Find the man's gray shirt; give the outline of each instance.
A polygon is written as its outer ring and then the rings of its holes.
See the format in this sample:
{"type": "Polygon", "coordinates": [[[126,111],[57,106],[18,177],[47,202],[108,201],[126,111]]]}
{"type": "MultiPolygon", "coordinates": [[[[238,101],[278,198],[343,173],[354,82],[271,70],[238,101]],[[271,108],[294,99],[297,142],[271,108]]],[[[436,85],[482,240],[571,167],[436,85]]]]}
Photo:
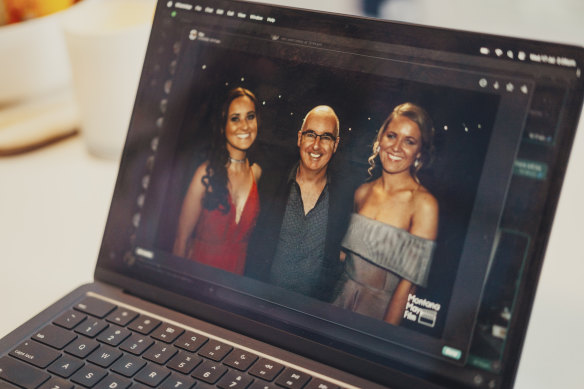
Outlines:
{"type": "Polygon", "coordinates": [[[328,182],[323,190],[314,208],[305,215],[299,184],[294,180],[295,174],[291,179],[290,190],[275,255],[270,272],[270,283],[313,297],[317,294],[318,284],[323,266],[327,233],[329,202],[328,182]]]}

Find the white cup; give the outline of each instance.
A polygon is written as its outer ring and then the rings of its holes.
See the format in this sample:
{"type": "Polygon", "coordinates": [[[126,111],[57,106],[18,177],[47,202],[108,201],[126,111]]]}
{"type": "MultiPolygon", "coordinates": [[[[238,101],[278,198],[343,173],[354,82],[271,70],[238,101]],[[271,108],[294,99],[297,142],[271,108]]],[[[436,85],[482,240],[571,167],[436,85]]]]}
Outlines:
{"type": "Polygon", "coordinates": [[[82,136],[89,152],[97,156],[107,158],[119,158],[125,139],[133,106],[152,21],[155,3],[151,0],[84,0],[68,15],[63,24],[64,33],[72,69],[74,91],[80,115],[82,136]]]}

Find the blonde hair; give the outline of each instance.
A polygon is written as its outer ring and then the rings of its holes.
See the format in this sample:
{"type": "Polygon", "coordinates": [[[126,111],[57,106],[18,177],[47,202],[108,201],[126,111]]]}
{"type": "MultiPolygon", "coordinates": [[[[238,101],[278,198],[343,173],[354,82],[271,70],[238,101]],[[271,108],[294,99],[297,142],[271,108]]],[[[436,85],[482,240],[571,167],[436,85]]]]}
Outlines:
{"type": "Polygon", "coordinates": [[[421,133],[421,155],[410,168],[410,172],[415,181],[419,183],[417,174],[425,164],[430,164],[434,149],[433,143],[434,133],[434,129],[431,118],[424,109],[412,103],[404,103],[395,107],[379,129],[372,147],[372,153],[368,159],[369,164],[368,173],[372,177],[377,167],[376,162],[378,158],[380,149],[380,141],[386,129],[393,119],[400,116],[406,117],[416,123],[421,133]]]}

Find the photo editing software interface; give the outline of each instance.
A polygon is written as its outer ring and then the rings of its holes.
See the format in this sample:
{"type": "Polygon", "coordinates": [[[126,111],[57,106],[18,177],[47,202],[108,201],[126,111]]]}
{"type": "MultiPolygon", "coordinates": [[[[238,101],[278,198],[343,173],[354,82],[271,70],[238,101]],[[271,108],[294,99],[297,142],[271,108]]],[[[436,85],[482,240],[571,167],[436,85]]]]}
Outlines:
{"type": "MultiPolygon", "coordinates": [[[[532,42],[468,34],[453,40],[453,32],[240,2],[204,1],[159,2],[104,242],[99,264],[186,296],[280,328],[390,368],[407,367],[409,373],[473,383],[480,376],[498,386],[502,374],[518,362],[507,357],[523,340],[513,338],[515,328],[524,328],[545,242],[536,240],[550,214],[546,204],[559,164],[561,146],[569,144],[574,133],[565,130],[578,119],[565,113],[582,84],[577,49],[548,46],[545,52],[532,42]],[[410,192],[430,205],[434,237],[419,236],[412,229],[363,216],[355,192],[373,196],[371,187],[392,175],[393,164],[404,171],[418,189],[410,192]],[[310,213],[294,214],[294,183],[300,171],[316,166],[326,173],[326,184],[310,213]],[[407,107],[429,120],[434,135],[427,136],[414,116],[406,116],[417,124],[417,134],[406,136],[404,150],[385,156],[386,143],[401,137],[404,130],[386,120],[395,107],[407,107]],[[334,109],[339,125],[323,133],[308,112],[331,114],[334,109]],[[410,286],[393,322],[386,315],[401,284],[410,286]],[[398,260],[385,259],[400,254],[416,264],[413,270],[398,260]],[[290,265],[291,259],[311,263],[290,265]],[[370,175],[370,160],[378,162],[370,175]],[[360,250],[359,239],[368,247],[360,250]]],[[[416,211],[411,201],[392,203],[383,208],[388,221],[416,211]]]]}

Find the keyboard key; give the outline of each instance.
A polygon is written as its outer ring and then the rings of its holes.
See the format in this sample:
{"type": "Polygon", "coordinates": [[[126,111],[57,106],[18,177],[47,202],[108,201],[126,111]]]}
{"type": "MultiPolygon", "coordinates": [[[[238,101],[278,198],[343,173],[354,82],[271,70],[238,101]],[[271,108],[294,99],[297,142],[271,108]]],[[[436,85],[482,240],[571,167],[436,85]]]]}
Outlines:
{"type": "Polygon", "coordinates": [[[140,333],[144,335],[148,335],[152,331],[161,324],[161,321],[147,317],[149,316],[140,315],[140,317],[132,322],[128,327],[129,329],[140,333]]]}
{"type": "Polygon", "coordinates": [[[205,345],[199,352],[198,354],[202,356],[210,359],[215,361],[219,361],[223,359],[233,348],[230,346],[220,342],[213,340],[209,340],[205,345]]]}
{"type": "Polygon", "coordinates": [[[202,358],[190,353],[183,352],[179,352],[166,366],[170,368],[184,374],[189,374],[202,360],[202,358]]]}
{"type": "Polygon", "coordinates": [[[337,385],[333,384],[330,383],[317,378],[313,378],[308,384],[305,388],[306,389],[340,389],[337,385]]]}
{"type": "Polygon", "coordinates": [[[157,343],[153,345],[155,346],[150,347],[142,357],[150,361],[158,363],[159,365],[163,365],[167,362],[176,354],[178,350],[174,347],[167,344],[161,343],[157,343]]]}
{"type": "Polygon", "coordinates": [[[62,328],[58,327],[54,325],[48,325],[33,335],[32,339],[52,347],[60,350],[77,338],[77,335],[62,328]]]}
{"type": "Polygon", "coordinates": [[[142,368],[146,365],[146,362],[141,359],[134,357],[130,355],[125,355],[115,362],[116,363],[112,366],[111,370],[124,376],[129,378],[133,376],[142,368]]]}
{"type": "Polygon", "coordinates": [[[229,371],[226,375],[222,377],[220,381],[218,382],[217,386],[222,389],[228,389],[232,388],[239,389],[243,388],[244,389],[248,387],[253,380],[253,378],[246,374],[236,371],[229,371]]]}
{"type": "Polygon", "coordinates": [[[0,358],[0,378],[13,384],[27,388],[31,387],[36,388],[51,377],[48,373],[38,370],[33,367],[15,359],[7,356],[5,356],[0,358]]]}
{"type": "Polygon", "coordinates": [[[151,336],[154,338],[162,341],[167,343],[171,343],[175,341],[184,331],[182,328],[164,323],[159,327],[155,331],[151,336]]]}
{"type": "Polygon", "coordinates": [[[138,316],[138,313],[121,307],[118,307],[115,311],[109,314],[106,318],[107,321],[124,327],[138,316]]]}
{"type": "Polygon", "coordinates": [[[108,302],[91,297],[87,297],[79,303],[74,306],[74,309],[88,314],[94,316],[98,318],[103,318],[117,307],[115,305],[108,302]]]}
{"type": "Polygon", "coordinates": [[[165,364],[176,354],[178,350],[172,346],[165,344],[157,343],[149,349],[142,357],[146,359],[161,365],[165,364]]]}
{"type": "Polygon", "coordinates": [[[126,389],[133,383],[129,380],[121,377],[114,374],[110,374],[99,382],[95,387],[95,389],[126,389]]]}
{"type": "MultiPolygon", "coordinates": [[[[195,385],[196,381],[192,378],[174,373],[172,373],[159,387],[159,389],[188,389],[195,385]]],[[[196,388],[200,388],[197,385],[196,388]]]]}
{"type": "Polygon", "coordinates": [[[280,372],[283,368],[283,365],[265,358],[260,358],[252,367],[249,372],[250,374],[263,379],[267,381],[272,381],[280,372]]]}
{"type": "Polygon", "coordinates": [[[100,367],[88,364],[79,370],[71,377],[71,381],[87,388],[91,388],[97,384],[101,379],[107,375],[106,371],[100,367]]]}
{"type": "Polygon", "coordinates": [[[307,374],[291,368],[286,368],[282,374],[278,378],[275,383],[280,386],[285,388],[298,389],[303,388],[306,383],[311,379],[311,376],[307,374]]]}
{"type": "Polygon", "coordinates": [[[76,327],[74,331],[78,333],[86,336],[92,338],[96,337],[97,335],[109,326],[106,322],[98,320],[90,319],[92,320],[87,320],[83,322],[76,327]]]}
{"type": "Polygon", "coordinates": [[[204,343],[208,341],[208,338],[190,331],[186,331],[174,344],[175,346],[191,352],[197,351],[204,343]]]}
{"type": "Polygon", "coordinates": [[[105,368],[108,367],[119,358],[122,356],[122,352],[116,349],[106,346],[102,346],[91,354],[87,360],[97,365],[105,368]]]}
{"type": "Polygon", "coordinates": [[[57,351],[34,341],[25,341],[10,352],[10,355],[41,368],[45,368],[59,357],[60,353],[57,351]]]}
{"type": "Polygon", "coordinates": [[[68,378],[76,371],[84,365],[83,361],[74,357],[68,355],[64,355],[49,366],[48,371],[57,375],[64,378],[68,378]]]}
{"type": "Polygon", "coordinates": [[[164,367],[153,364],[148,364],[133,378],[137,381],[152,387],[156,387],[158,385],[170,374],[168,370],[164,367]]]}
{"type": "Polygon", "coordinates": [[[67,353],[74,355],[80,358],[84,358],[86,357],[97,348],[99,347],[99,343],[94,340],[89,339],[82,337],[76,340],[72,343],[67,346],[64,351],[67,353]]]}
{"type": "Polygon", "coordinates": [[[115,347],[116,347],[123,341],[132,334],[129,330],[119,327],[115,326],[111,326],[102,332],[101,332],[97,339],[99,341],[115,347]]]}
{"type": "Polygon", "coordinates": [[[126,339],[120,347],[123,350],[135,355],[140,355],[154,343],[152,339],[136,334],[132,334],[130,338],[126,339]]]}
{"type": "Polygon", "coordinates": [[[243,371],[247,370],[258,358],[257,356],[249,352],[238,349],[234,349],[227,357],[223,363],[238,370],[243,371]]]}
{"type": "Polygon", "coordinates": [[[53,377],[40,386],[38,389],[71,389],[75,388],[73,384],[62,379],[57,377],[53,377]]]}
{"type": "Polygon", "coordinates": [[[192,376],[200,380],[210,384],[214,384],[224,375],[227,370],[227,368],[218,363],[213,362],[208,360],[206,360],[196,368],[192,376]]]}
{"type": "Polygon", "coordinates": [[[52,322],[53,323],[66,329],[72,329],[84,320],[86,319],[87,315],[71,310],[66,312],[58,318],[52,322]]]}

